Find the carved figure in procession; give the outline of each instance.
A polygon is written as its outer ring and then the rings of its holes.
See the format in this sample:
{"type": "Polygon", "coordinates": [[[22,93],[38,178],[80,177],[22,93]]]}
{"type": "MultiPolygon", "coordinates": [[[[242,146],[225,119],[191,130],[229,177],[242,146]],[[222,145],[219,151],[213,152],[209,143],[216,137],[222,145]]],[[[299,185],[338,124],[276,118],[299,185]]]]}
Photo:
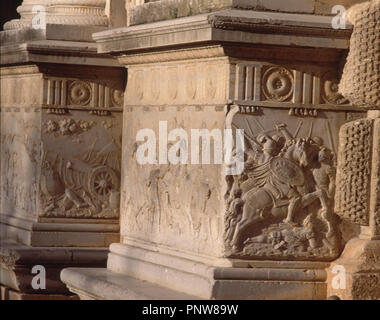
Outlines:
{"type": "Polygon", "coordinates": [[[228,241],[231,241],[234,234],[234,231],[238,222],[241,220],[242,214],[242,210],[244,205],[244,201],[241,199],[242,191],[240,188],[235,188],[232,193],[229,202],[228,200],[229,205],[229,209],[227,215],[227,220],[226,227],[227,231],[225,239],[228,241]]]}

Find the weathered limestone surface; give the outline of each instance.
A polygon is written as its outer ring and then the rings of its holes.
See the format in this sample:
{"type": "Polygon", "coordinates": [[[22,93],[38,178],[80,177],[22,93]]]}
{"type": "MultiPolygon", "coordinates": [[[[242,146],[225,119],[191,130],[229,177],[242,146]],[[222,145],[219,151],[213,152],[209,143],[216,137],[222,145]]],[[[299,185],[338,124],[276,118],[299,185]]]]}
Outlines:
{"type": "Polygon", "coordinates": [[[380,183],[379,61],[378,30],[380,1],[376,0],[355,6],[349,11],[347,29],[338,31],[332,27],[332,6],[348,6],[361,1],[293,0],[289,1],[201,0],[124,1],[120,0],[25,0],[19,11],[22,18],[8,22],[1,34],[1,136],[0,255],[1,299],[108,299],[325,299],[331,295],[346,299],[379,299],[380,183]],[[243,130],[244,170],[227,176],[231,166],[215,160],[224,143],[218,145],[218,135],[227,129],[233,131],[234,151],[238,151],[238,130],[243,130]],[[31,268],[37,264],[47,266],[47,289],[42,294],[31,287],[31,268]],[[138,163],[137,158],[147,136],[141,137],[141,130],[154,137],[155,162],[150,164],[138,163]],[[34,5],[46,5],[46,27],[37,31],[32,27],[34,5]],[[334,267],[345,268],[345,288],[336,288],[334,267]],[[341,81],[341,71],[349,45],[350,51],[341,81]],[[193,129],[203,129],[206,140],[194,134],[193,129]],[[111,244],[105,270],[106,247],[111,244]],[[207,159],[209,151],[211,164],[197,162],[207,159]]]}
{"type": "Polygon", "coordinates": [[[360,0],[290,0],[285,1],[281,0],[192,0],[163,0],[144,3],[133,1],[128,1],[127,5],[128,17],[128,21],[127,25],[135,25],[191,16],[197,15],[230,8],[247,10],[280,12],[312,14],[333,15],[338,13],[332,12],[332,8],[337,5],[343,6],[347,9],[353,4],[363,2],[360,0]]]}
{"type": "Polygon", "coordinates": [[[225,58],[215,59],[211,58],[203,61],[179,63],[174,65],[170,63],[130,66],[128,86],[125,99],[132,99],[125,106],[124,133],[128,138],[123,145],[123,158],[127,168],[134,168],[125,171],[122,193],[122,207],[131,213],[121,218],[122,234],[128,237],[148,239],[171,246],[174,242],[178,248],[215,255],[221,254],[220,239],[222,223],[219,213],[222,199],[222,167],[218,165],[170,165],[166,166],[146,165],[136,166],[136,142],[133,138],[141,128],[152,128],[159,137],[159,131],[169,131],[179,127],[184,128],[190,137],[190,129],[196,122],[199,127],[224,129],[224,104],[226,100],[226,90],[229,74],[229,67],[225,58]],[[167,129],[159,129],[159,121],[167,121],[167,129]],[[134,187],[132,189],[127,186],[133,181],[134,187]]]}
{"type": "Polygon", "coordinates": [[[107,29],[116,8],[106,7],[106,1],[25,1],[19,8],[21,19],[11,21],[5,27],[6,31],[1,32],[1,181],[0,190],[1,284],[5,289],[7,299],[39,299],[45,294],[47,298],[70,298],[68,290],[59,280],[59,272],[68,266],[97,267],[105,266],[107,252],[105,248],[111,243],[119,241],[119,222],[122,114],[124,83],[124,71],[112,57],[98,54],[91,33],[107,29]],[[33,276],[31,270],[34,264],[45,265],[49,284],[44,292],[36,292],[30,287],[33,276]],[[33,5],[46,5],[46,26],[38,30],[32,27],[33,5]],[[12,265],[6,264],[15,254],[18,258],[12,265]]]}
{"type": "Polygon", "coordinates": [[[199,298],[194,296],[188,295],[140,280],[123,275],[114,273],[105,269],[70,268],[62,270],[61,278],[67,285],[71,292],[75,292],[79,296],[81,300],[199,300],[199,298]]]}
{"type": "MultiPolygon", "coordinates": [[[[349,46],[350,26],[346,29],[336,31],[332,29],[330,17],[299,14],[295,15],[269,12],[260,12],[244,10],[225,10],[216,12],[178,19],[170,20],[170,25],[167,21],[163,21],[125,28],[113,29],[92,35],[98,43],[99,53],[107,53],[111,52],[120,53],[126,50],[139,50],[157,48],[165,48],[171,46],[197,45],[206,42],[225,42],[250,48],[255,47],[263,54],[269,54],[259,47],[269,45],[276,46],[281,45],[286,47],[286,54],[290,53],[293,47],[301,46],[314,49],[308,53],[314,61],[318,55],[314,48],[332,49],[327,51],[321,56],[336,56],[343,53],[349,46]],[[266,36],[270,31],[271,37],[266,36]],[[332,37],[325,37],[329,33],[332,37]]],[[[272,59],[284,60],[284,55],[281,51],[273,50],[270,57],[272,59]]],[[[239,53],[249,59],[252,50],[244,49],[239,53]]],[[[134,60],[134,56],[128,55],[128,59],[134,60]]],[[[166,58],[158,53],[161,60],[166,58]]],[[[142,54],[137,53],[136,60],[142,54]]],[[[152,55],[151,61],[155,61],[152,55]]]]}
{"type": "Polygon", "coordinates": [[[380,104],[380,92],[379,88],[380,78],[379,66],[380,56],[380,1],[376,0],[357,5],[352,8],[347,15],[350,20],[355,26],[350,47],[350,50],[340,86],[340,91],[355,104],[372,109],[378,109],[380,104]]]}
{"type": "MultiPolygon", "coordinates": [[[[365,117],[365,112],[350,103],[338,93],[339,65],[349,43],[350,30],[334,30],[331,25],[331,17],[230,9],[102,32],[94,35],[100,53],[119,54],[119,62],[128,67],[128,81],[125,93],[122,160],[126,164],[121,189],[121,244],[111,244],[107,271],[146,281],[184,293],[208,299],[327,299],[328,269],[331,261],[339,257],[347,242],[359,235],[359,226],[352,221],[341,221],[334,211],[336,186],[335,182],[340,128],[348,122],[365,117]],[[136,154],[140,143],[135,140],[140,129],[151,128],[157,138],[155,149],[159,150],[158,137],[175,128],[181,128],[183,135],[190,138],[192,129],[245,129],[245,171],[235,176],[225,176],[226,167],[222,165],[137,164],[136,154]],[[167,121],[164,128],[158,121],[167,121]]],[[[84,297],[94,295],[97,275],[95,271],[69,269],[62,273],[62,280],[84,297]],[[76,287],[74,278],[84,277],[93,285],[76,287]]],[[[171,147],[180,138],[171,138],[171,147]]]]}

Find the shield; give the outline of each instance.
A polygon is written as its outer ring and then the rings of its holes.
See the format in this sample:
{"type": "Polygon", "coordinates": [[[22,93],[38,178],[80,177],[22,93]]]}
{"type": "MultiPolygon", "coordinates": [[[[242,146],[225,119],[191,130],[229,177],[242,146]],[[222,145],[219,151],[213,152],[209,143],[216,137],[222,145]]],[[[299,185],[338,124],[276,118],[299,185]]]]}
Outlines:
{"type": "Polygon", "coordinates": [[[280,180],[281,182],[289,185],[298,186],[303,186],[305,178],[302,169],[298,165],[291,161],[285,158],[277,157],[272,159],[270,164],[270,168],[276,178],[280,180]]]}

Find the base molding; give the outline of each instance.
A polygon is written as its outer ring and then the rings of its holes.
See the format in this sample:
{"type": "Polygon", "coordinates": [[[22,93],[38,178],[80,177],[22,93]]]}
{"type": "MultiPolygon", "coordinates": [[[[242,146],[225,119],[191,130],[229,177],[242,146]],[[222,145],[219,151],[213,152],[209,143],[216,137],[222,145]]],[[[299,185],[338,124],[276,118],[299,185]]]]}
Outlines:
{"type": "Polygon", "coordinates": [[[0,215],[0,224],[1,238],[10,240],[30,246],[37,247],[96,247],[107,247],[114,242],[118,242],[120,237],[119,232],[119,225],[117,221],[108,223],[48,223],[32,222],[19,218],[2,215],[0,215]]]}
{"type": "Polygon", "coordinates": [[[61,276],[62,281],[65,282],[70,291],[78,295],[81,300],[194,300],[198,298],[196,297],[177,292],[173,290],[147,282],[112,272],[104,268],[69,268],[62,271],[61,276]]]}
{"type": "Polygon", "coordinates": [[[291,299],[322,300],[327,298],[327,263],[290,262],[286,264],[279,264],[274,261],[257,261],[256,266],[254,261],[249,262],[250,267],[217,267],[196,261],[160,252],[123,244],[111,244],[107,266],[107,270],[81,269],[68,268],[62,271],[61,278],[71,291],[83,297],[97,299],[127,299],[134,294],[122,290],[117,294],[112,293],[108,296],[96,297],[93,290],[88,288],[88,283],[79,279],[84,278],[91,278],[91,288],[100,287],[106,274],[110,278],[130,279],[127,281],[144,281],[145,285],[150,284],[146,289],[160,287],[172,291],[201,299],[227,300],[287,300],[291,299]],[[99,276],[99,283],[95,280],[99,276]]]}
{"type": "MultiPolygon", "coordinates": [[[[53,248],[41,247],[32,247],[9,241],[0,241],[0,285],[7,289],[3,289],[4,294],[9,293],[9,297],[13,296],[16,300],[37,299],[43,299],[58,298],[57,295],[62,296],[72,295],[65,285],[60,279],[60,273],[62,269],[70,267],[93,267],[98,268],[105,267],[107,258],[108,248],[80,248],[58,247],[53,248]],[[32,285],[32,280],[37,275],[32,273],[33,266],[44,266],[46,289],[34,289],[32,285]]],[[[41,272],[37,273],[42,276],[41,272]]]]}

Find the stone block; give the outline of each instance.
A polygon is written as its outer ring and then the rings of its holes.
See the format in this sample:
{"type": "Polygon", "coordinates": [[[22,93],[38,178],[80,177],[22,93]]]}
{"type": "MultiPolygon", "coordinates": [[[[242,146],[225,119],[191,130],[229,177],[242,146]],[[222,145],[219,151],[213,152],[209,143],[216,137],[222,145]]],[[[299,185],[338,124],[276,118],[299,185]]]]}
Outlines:
{"type": "Polygon", "coordinates": [[[105,269],[68,268],[62,271],[61,276],[62,281],[66,283],[71,292],[75,292],[83,300],[199,300],[199,298],[171,290],[161,286],[153,285],[145,281],[143,281],[123,275],[113,273],[105,269]]]}
{"type": "Polygon", "coordinates": [[[106,263],[108,250],[105,248],[68,248],[62,247],[58,248],[32,247],[20,244],[7,240],[2,240],[0,250],[0,274],[1,284],[4,288],[2,290],[3,300],[24,300],[50,298],[58,299],[65,298],[70,295],[66,287],[60,280],[59,276],[62,269],[68,267],[92,267],[96,268],[105,267],[106,263]],[[34,276],[41,276],[45,283],[45,288],[34,288],[32,284],[34,276]],[[44,269],[43,274],[40,268],[37,273],[32,273],[34,266],[42,266],[44,269]]]}
{"type": "MultiPolygon", "coordinates": [[[[286,262],[281,264],[276,262],[262,261],[246,261],[236,262],[227,260],[206,258],[202,260],[191,255],[176,256],[174,251],[164,253],[136,247],[129,245],[114,244],[110,247],[111,252],[108,260],[108,272],[112,271],[114,275],[118,274],[147,281],[152,284],[169,288],[176,291],[205,299],[230,300],[238,299],[243,300],[269,300],[278,299],[282,300],[293,299],[326,299],[326,274],[325,269],[328,264],[312,262],[286,262]]],[[[86,270],[78,270],[86,274],[86,270]]],[[[64,276],[62,280],[66,283],[64,276]]]]}
{"type": "MultiPolygon", "coordinates": [[[[195,46],[207,44],[213,45],[217,43],[256,47],[271,46],[277,46],[293,48],[306,47],[321,50],[320,56],[324,57],[326,49],[336,53],[340,50],[344,50],[348,48],[351,31],[351,25],[347,23],[347,30],[336,30],[332,28],[331,17],[317,15],[299,14],[289,14],[274,12],[262,12],[247,10],[228,9],[194,16],[143,24],[100,32],[93,35],[98,44],[99,53],[120,52],[133,50],[164,49],[173,46],[195,46]]],[[[132,55],[135,59],[140,55],[132,55]]],[[[252,56],[254,50],[250,50],[252,56]]],[[[126,58],[132,56],[127,54],[126,58]]]]}
{"type": "Polygon", "coordinates": [[[282,12],[303,13],[314,13],[315,5],[316,0],[292,0],[288,1],[274,0],[233,0],[233,6],[234,8],[255,10],[259,11],[261,10],[265,11],[266,10],[282,12]]]}
{"type": "Polygon", "coordinates": [[[137,25],[159,21],[168,20],[185,17],[201,14],[223,9],[229,8],[232,6],[233,0],[218,0],[214,1],[202,0],[164,0],[157,2],[150,2],[140,5],[130,7],[129,18],[130,20],[129,25],[137,25]]]}
{"type": "Polygon", "coordinates": [[[129,25],[137,25],[159,21],[168,20],[185,17],[208,13],[220,10],[233,8],[237,9],[261,11],[270,11],[290,13],[304,13],[311,14],[315,13],[315,0],[291,0],[286,2],[279,0],[216,0],[212,1],[202,0],[162,0],[136,5],[131,5],[129,9],[129,25]]]}

